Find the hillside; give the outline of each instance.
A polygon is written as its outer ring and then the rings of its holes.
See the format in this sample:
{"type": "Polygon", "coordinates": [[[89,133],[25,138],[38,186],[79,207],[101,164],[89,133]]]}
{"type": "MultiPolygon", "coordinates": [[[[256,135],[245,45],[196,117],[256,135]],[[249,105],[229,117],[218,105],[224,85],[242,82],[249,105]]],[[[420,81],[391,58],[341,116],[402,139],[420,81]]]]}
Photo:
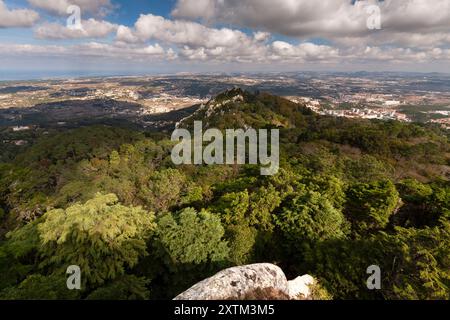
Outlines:
{"type": "Polygon", "coordinates": [[[450,156],[449,133],[435,127],[391,121],[377,121],[319,116],[304,106],[267,93],[251,93],[237,88],[222,93],[195,112],[192,116],[185,118],[179,123],[178,127],[193,129],[193,121],[202,121],[205,128],[229,129],[234,128],[274,128],[281,129],[282,139],[284,148],[282,155],[298,157],[302,158],[306,154],[319,151],[328,151],[333,154],[346,156],[352,159],[357,159],[370,155],[383,162],[387,170],[395,167],[393,178],[413,177],[425,181],[436,178],[442,178],[448,180],[450,176],[450,156]]]}
{"type": "Polygon", "coordinates": [[[202,121],[206,128],[279,128],[281,133],[281,168],[276,176],[261,176],[256,165],[228,166],[174,166],[170,156],[174,144],[167,133],[150,133],[131,128],[117,128],[109,126],[89,126],[63,131],[51,136],[43,134],[31,145],[10,156],[11,160],[0,164],[0,298],[31,299],[36,298],[59,299],[171,299],[196,283],[228,267],[256,263],[273,263],[281,267],[289,279],[302,274],[313,275],[328,294],[337,299],[450,299],[450,185],[449,181],[450,149],[448,133],[436,128],[416,124],[335,118],[316,115],[302,105],[265,93],[253,93],[234,89],[222,93],[179,123],[179,127],[190,128],[195,120],[202,121]],[[70,265],[79,265],[83,273],[82,291],[67,291],[65,269],[70,265]],[[367,267],[378,264],[383,272],[382,290],[369,291],[366,286],[367,267]]]}

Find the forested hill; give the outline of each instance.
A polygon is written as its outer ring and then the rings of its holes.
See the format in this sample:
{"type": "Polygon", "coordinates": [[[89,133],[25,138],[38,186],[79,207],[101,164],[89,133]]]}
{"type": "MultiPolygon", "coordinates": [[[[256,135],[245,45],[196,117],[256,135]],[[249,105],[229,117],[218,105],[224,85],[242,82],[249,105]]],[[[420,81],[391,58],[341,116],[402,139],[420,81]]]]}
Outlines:
{"type": "Polygon", "coordinates": [[[202,121],[205,128],[218,128],[222,130],[232,128],[274,128],[281,129],[283,148],[282,155],[288,156],[303,157],[312,149],[333,149],[332,154],[344,154],[352,159],[370,155],[383,162],[387,169],[395,167],[396,171],[392,172],[394,178],[411,177],[424,181],[440,178],[447,180],[450,178],[450,157],[449,132],[436,127],[390,121],[340,118],[328,116],[321,116],[316,114],[304,105],[292,102],[283,98],[262,92],[251,93],[237,88],[222,93],[195,112],[192,116],[185,118],[178,126],[193,130],[193,121],[202,121]]]}
{"type": "Polygon", "coordinates": [[[205,122],[205,127],[210,127],[222,129],[251,127],[252,128],[292,128],[305,125],[306,115],[313,116],[313,112],[308,109],[303,105],[292,102],[283,98],[266,93],[244,91],[238,88],[236,88],[222,93],[204,105],[191,116],[184,119],[179,126],[191,128],[193,121],[201,121],[205,122]]]}
{"type": "Polygon", "coordinates": [[[175,166],[169,157],[174,144],[166,134],[157,134],[107,126],[90,126],[38,137],[37,141],[0,166],[0,298],[14,299],[109,299],[172,298],[198,281],[226,267],[257,262],[277,263],[290,276],[308,273],[319,279],[322,289],[335,298],[400,299],[450,299],[450,231],[449,138],[447,133],[439,129],[416,124],[323,117],[315,114],[303,106],[265,93],[251,93],[235,89],[221,94],[179,125],[188,129],[196,119],[211,128],[281,128],[281,168],[277,175],[263,177],[256,166],[175,166]],[[83,275],[82,291],[67,291],[65,269],[70,265],[80,265],[83,275]],[[369,291],[366,286],[367,267],[378,264],[382,271],[382,291],[369,291]]]}

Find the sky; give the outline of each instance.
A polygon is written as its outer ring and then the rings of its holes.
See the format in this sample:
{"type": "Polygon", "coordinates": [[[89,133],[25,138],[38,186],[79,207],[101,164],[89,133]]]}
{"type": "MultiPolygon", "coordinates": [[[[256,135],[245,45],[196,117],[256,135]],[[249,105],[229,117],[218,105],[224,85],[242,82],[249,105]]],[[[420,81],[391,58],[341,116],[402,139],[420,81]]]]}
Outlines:
{"type": "Polygon", "coordinates": [[[450,72],[450,0],[241,0],[0,0],[0,79],[81,75],[131,75],[190,72],[200,73],[233,72],[319,71],[375,71],[450,72]]]}

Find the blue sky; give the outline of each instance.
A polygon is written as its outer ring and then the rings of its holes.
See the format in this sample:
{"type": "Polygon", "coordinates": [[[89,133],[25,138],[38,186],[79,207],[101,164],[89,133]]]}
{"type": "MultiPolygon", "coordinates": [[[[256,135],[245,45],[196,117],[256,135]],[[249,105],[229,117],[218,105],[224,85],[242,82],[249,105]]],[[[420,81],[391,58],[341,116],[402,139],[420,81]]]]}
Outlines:
{"type": "Polygon", "coordinates": [[[136,21],[140,14],[144,14],[151,13],[156,15],[160,15],[165,17],[169,17],[171,11],[175,5],[176,1],[174,0],[159,1],[151,0],[145,0],[129,1],[122,0],[114,2],[121,8],[116,11],[112,18],[117,17],[115,21],[126,25],[132,25],[136,21]]]}
{"type": "Polygon", "coordinates": [[[196,72],[249,71],[299,71],[303,70],[348,71],[387,71],[450,72],[450,0],[427,0],[323,0],[319,2],[312,0],[128,0],[0,0],[0,71],[4,78],[16,74],[62,74],[126,74],[196,72]],[[79,6],[81,14],[80,29],[73,30],[67,26],[67,8],[71,5],[79,6]]]}
{"type": "MultiPolygon", "coordinates": [[[[113,2],[118,8],[105,17],[110,21],[119,24],[131,26],[134,24],[141,14],[151,13],[169,18],[172,9],[176,1],[174,0],[157,1],[153,0],[117,0],[113,2]]],[[[36,41],[33,36],[33,32],[31,29],[17,28],[12,28],[10,29],[0,29],[0,40],[13,42],[19,40],[23,41],[26,43],[37,42],[42,43],[42,41],[36,41]]],[[[17,9],[29,7],[27,0],[6,0],[5,2],[10,9],[17,9]]],[[[49,14],[44,10],[36,10],[49,21],[57,21],[64,22],[66,17],[55,17],[49,14]]]]}

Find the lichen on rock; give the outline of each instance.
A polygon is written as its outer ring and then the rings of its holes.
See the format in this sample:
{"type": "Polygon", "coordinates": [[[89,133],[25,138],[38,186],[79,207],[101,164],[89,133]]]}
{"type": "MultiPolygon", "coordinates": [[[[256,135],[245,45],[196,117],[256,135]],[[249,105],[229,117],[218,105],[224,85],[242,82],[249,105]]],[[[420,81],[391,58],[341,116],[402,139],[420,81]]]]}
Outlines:
{"type": "Polygon", "coordinates": [[[230,268],[222,271],[213,276],[198,283],[186,291],[177,296],[174,300],[285,300],[298,299],[299,294],[302,294],[306,300],[309,294],[308,285],[314,283],[311,276],[296,279],[294,283],[290,284],[284,273],[278,266],[272,264],[264,263],[230,268]],[[309,281],[299,281],[303,279],[309,281]]]}

